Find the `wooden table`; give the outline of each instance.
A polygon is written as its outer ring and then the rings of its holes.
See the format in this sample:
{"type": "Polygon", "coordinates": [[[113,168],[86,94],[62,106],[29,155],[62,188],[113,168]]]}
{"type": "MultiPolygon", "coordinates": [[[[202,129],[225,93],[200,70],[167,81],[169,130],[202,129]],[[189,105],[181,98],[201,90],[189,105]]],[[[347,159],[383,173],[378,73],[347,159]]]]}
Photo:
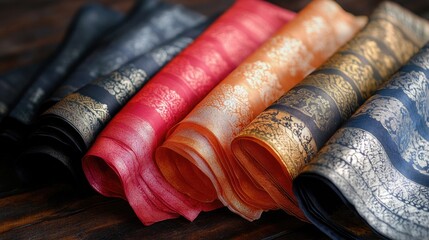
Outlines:
{"type": "MultiPolygon", "coordinates": [[[[35,187],[31,189],[22,187],[13,172],[7,156],[0,156],[0,239],[143,239],[147,238],[202,239],[326,239],[326,236],[310,224],[302,222],[281,211],[265,212],[260,220],[249,222],[230,212],[225,208],[207,213],[202,213],[193,223],[183,218],[165,221],[148,226],[143,226],[125,200],[106,198],[91,191],[81,192],[68,185],[62,184],[35,187]]],[[[0,0],[0,72],[19,66],[40,61],[48,56],[54,49],[63,36],[64,31],[76,9],[89,0],[65,0],[61,1],[51,0],[0,0]]],[[[204,13],[209,14],[225,8],[231,4],[232,0],[172,0],[169,2],[179,2],[204,13]]],[[[355,14],[368,15],[380,1],[370,0],[362,0],[356,1],[344,0],[338,2],[347,10],[355,14]]],[[[414,1],[398,0],[399,3],[421,15],[429,16],[429,0],[414,1]]],[[[126,11],[132,4],[132,0],[99,0],[101,2],[121,11],[126,11]]],[[[309,1],[276,0],[272,2],[296,11],[300,9],[309,1]]]]}

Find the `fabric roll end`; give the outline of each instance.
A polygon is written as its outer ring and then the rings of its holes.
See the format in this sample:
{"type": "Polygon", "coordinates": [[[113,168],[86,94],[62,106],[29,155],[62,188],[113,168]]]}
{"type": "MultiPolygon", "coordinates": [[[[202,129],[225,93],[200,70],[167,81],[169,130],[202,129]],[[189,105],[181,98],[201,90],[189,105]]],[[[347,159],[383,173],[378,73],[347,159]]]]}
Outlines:
{"type": "Polygon", "coordinates": [[[292,182],[293,178],[286,167],[284,165],[276,150],[269,144],[262,140],[249,135],[240,135],[233,140],[231,145],[233,153],[240,165],[246,172],[250,176],[269,194],[276,204],[279,207],[288,213],[300,219],[300,220],[308,222],[302,211],[298,208],[298,204],[292,190],[292,182]]]}
{"type": "Polygon", "coordinates": [[[23,183],[27,185],[32,185],[56,182],[73,183],[79,183],[82,179],[81,177],[70,164],[70,157],[61,153],[56,151],[48,146],[39,146],[35,145],[30,148],[27,148],[26,151],[19,156],[15,163],[16,172],[23,183]]]}
{"type": "Polygon", "coordinates": [[[170,138],[163,145],[157,148],[155,156],[155,160],[161,173],[165,178],[174,188],[183,193],[200,202],[207,203],[215,201],[217,198],[216,190],[210,180],[199,168],[189,161],[189,156],[184,148],[178,144],[173,143],[174,139],[170,138]],[[194,179],[194,182],[189,180],[194,179]]]}
{"type": "Polygon", "coordinates": [[[123,163],[125,159],[134,157],[131,153],[120,147],[116,148],[112,148],[112,146],[117,144],[108,138],[103,138],[98,140],[98,142],[104,141],[106,144],[94,144],[90,150],[82,159],[82,163],[83,171],[89,183],[96,191],[105,196],[114,197],[118,197],[126,200],[126,197],[123,188],[123,181],[129,171],[123,163]],[[109,154],[105,151],[105,147],[100,147],[108,145],[110,149],[115,149],[115,153],[109,154]],[[121,161],[115,161],[115,159],[121,159],[121,161]]]}

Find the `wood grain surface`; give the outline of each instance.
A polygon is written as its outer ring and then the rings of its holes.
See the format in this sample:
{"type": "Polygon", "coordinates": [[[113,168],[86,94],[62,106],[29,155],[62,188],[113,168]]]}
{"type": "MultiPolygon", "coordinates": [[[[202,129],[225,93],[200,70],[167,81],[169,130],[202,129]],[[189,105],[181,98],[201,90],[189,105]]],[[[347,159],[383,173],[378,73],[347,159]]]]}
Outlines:
{"type": "MultiPolygon", "coordinates": [[[[192,223],[183,218],[168,220],[148,226],[143,226],[125,201],[118,199],[106,198],[90,190],[82,191],[73,188],[73,186],[61,184],[28,188],[22,187],[13,170],[10,157],[2,155],[0,145],[0,239],[326,239],[326,236],[310,224],[302,222],[281,211],[265,212],[260,220],[249,222],[230,212],[225,208],[202,214],[192,223]]],[[[90,0],[0,0],[0,73],[24,65],[42,61],[51,53],[62,38],[67,25],[78,8],[90,0]]],[[[169,2],[182,3],[191,8],[206,14],[212,14],[228,7],[233,2],[230,0],[169,0],[169,2]]],[[[342,0],[338,1],[346,10],[359,15],[369,15],[381,0],[342,0]]],[[[429,1],[425,0],[408,1],[399,0],[398,3],[422,16],[429,17],[429,1]]],[[[132,6],[133,0],[99,0],[99,2],[124,12],[132,6]]],[[[274,3],[297,12],[310,1],[273,0],[274,3]]]]}

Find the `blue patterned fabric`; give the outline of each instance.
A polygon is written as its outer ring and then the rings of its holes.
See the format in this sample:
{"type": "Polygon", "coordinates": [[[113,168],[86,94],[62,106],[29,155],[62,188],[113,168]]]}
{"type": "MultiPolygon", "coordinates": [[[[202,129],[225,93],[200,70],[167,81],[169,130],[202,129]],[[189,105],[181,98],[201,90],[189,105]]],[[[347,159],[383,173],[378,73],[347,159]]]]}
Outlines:
{"type": "Polygon", "coordinates": [[[429,43],[428,43],[354,114],[334,135],[296,179],[294,190],[307,217],[331,237],[368,237],[363,229],[371,229],[382,236],[395,239],[429,239],[429,43]],[[341,217],[340,211],[354,212],[355,224],[346,224],[341,217]],[[346,206],[348,210],[340,206],[346,206]]]}

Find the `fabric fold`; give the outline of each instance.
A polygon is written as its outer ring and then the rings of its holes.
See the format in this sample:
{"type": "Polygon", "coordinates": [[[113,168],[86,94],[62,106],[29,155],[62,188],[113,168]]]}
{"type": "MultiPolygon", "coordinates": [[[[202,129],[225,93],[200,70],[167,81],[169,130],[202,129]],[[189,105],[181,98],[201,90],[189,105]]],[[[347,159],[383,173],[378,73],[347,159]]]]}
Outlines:
{"type": "Polygon", "coordinates": [[[292,181],[303,167],[316,153],[341,124],[384,82],[408,60],[429,38],[429,27],[426,21],[419,18],[410,12],[393,3],[385,2],[380,5],[371,16],[367,26],[325,63],[288,92],[281,97],[253,120],[232,142],[232,149],[240,164],[249,176],[272,196],[277,196],[285,201],[292,201],[297,208],[297,203],[292,190],[292,181]]]}
{"type": "Polygon", "coordinates": [[[178,4],[171,4],[159,1],[154,4],[146,4],[147,8],[141,8],[137,11],[138,17],[131,18],[126,29],[118,31],[113,39],[98,49],[84,60],[62,84],[45,103],[45,107],[49,107],[71,93],[75,91],[97,78],[106,75],[122,66],[133,59],[174,38],[187,29],[195,26],[202,22],[205,18],[203,15],[178,4]]]}
{"type": "Polygon", "coordinates": [[[17,170],[24,181],[34,183],[42,180],[59,181],[49,173],[56,172],[63,176],[73,176],[73,179],[63,179],[69,181],[80,182],[84,181],[80,160],[89,148],[98,134],[109,121],[144,84],[169,61],[192,42],[214,19],[210,19],[191,29],[190,29],[168,42],[143,55],[138,57],[119,69],[86,85],[77,91],[67,96],[42,114],[37,121],[34,132],[29,135],[26,148],[17,161],[17,170]],[[52,160],[61,164],[52,164],[52,160]]]}
{"type": "Polygon", "coordinates": [[[107,196],[126,198],[141,221],[146,225],[181,215],[190,220],[194,219],[200,211],[210,210],[219,206],[219,202],[205,203],[196,201],[177,191],[164,179],[154,162],[154,150],[163,140],[168,129],[179,121],[221,80],[227,76],[238,64],[285,23],[293,17],[293,13],[262,1],[238,1],[199,37],[195,42],[176,57],[132,98],[99,135],[93,145],[83,159],[84,172],[91,185],[99,192],[107,196]]]}
{"type": "Polygon", "coordinates": [[[156,151],[156,163],[165,177],[176,189],[201,202],[209,202],[219,200],[232,211],[249,220],[258,219],[263,211],[280,207],[301,219],[305,218],[292,199],[270,195],[256,182],[252,180],[252,175],[247,175],[234,158],[230,146],[233,139],[248,123],[273,102],[326,60],[340,47],[353,37],[366,23],[366,17],[357,18],[341,9],[333,0],[312,1],[291,21],[287,24],[242,63],[195,107],[190,114],[170,131],[166,140],[156,151]]]}
{"type": "Polygon", "coordinates": [[[0,138],[5,144],[17,147],[21,142],[29,129],[31,123],[39,112],[42,102],[48,98],[65,77],[75,66],[80,61],[86,56],[107,32],[118,25],[123,18],[122,14],[97,4],[90,4],[82,7],[78,12],[72,21],[62,42],[49,60],[39,69],[34,77],[31,81],[31,85],[26,89],[20,98],[4,120],[4,123],[0,132],[0,138]]]}
{"type": "Polygon", "coordinates": [[[14,107],[23,93],[24,93],[26,88],[31,84],[33,77],[36,73],[40,66],[40,64],[33,64],[25,66],[16,68],[6,72],[0,75],[0,88],[2,92],[0,96],[0,124],[5,116],[9,113],[10,109],[14,107]]]}
{"type": "Polygon", "coordinates": [[[305,213],[312,222],[332,238],[377,238],[381,236],[391,239],[429,239],[429,71],[429,43],[422,49],[361,107],[354,114],[334,135],[298,176],[294,182],[294,190],[305,213]]]}

